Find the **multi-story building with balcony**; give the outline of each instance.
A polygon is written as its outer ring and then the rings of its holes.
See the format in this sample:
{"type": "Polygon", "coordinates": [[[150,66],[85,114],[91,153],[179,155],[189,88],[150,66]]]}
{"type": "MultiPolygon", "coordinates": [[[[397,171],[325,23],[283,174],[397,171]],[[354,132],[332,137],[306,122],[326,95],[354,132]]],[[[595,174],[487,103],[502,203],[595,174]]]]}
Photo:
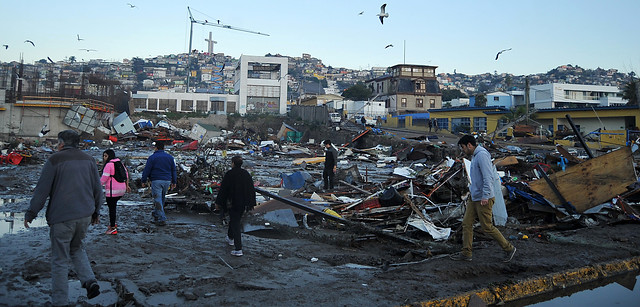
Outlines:
{"type": "Polygon", "coordinates": [[[530,103],[537,109],[547,109],[573,107],[607,106],[624,105],[627,103],[622,100],[619,87],[613,86],[574,84],[552,83],[530,86],[530,103]]]}
{"type": "Polygon", "coordinates": [[[366,85],[372,90],[372,95],[376,101],[384,101],[387,108],[391,114],[421,113],[427,112],[431,109],[440,109],[442,106],[442,98],[435,72],[437,66],[399,64],[388,68],[388,74],[366,81],[366,85]]]}

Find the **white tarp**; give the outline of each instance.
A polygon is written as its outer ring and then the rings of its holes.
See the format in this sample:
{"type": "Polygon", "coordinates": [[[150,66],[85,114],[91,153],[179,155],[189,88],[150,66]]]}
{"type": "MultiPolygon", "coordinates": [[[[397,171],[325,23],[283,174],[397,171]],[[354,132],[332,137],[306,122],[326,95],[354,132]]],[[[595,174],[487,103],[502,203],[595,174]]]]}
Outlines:
{"type": "Polygon", "coordinates": [[[394,175],[398,175],[407,178],[415,178],[417,172],[409,167],[398,167],[394,169],[393,173],[394,175]]]}
{"type": "MultiPolygon", "coordinates": [[[[494,224],[498,226],[505,226],[508,216],[504,199],[502,193],[501,182],[495,166],[493,166],[494,178],[494,191],[495,201],[492,209],[493,217],[494,224]]],[[[465,169],[468,175],[467,177],[469,180],[469,185],[471,185],[470,170],[470,160],[464,159],[465,169]]]]}
{"type": "Polygon", "coordinates": [[[409,217],[407,221],[409,225],[426,232],[430,234],[433,238],[433,239],[437,241],[441,240],[445,240],[449,238],[451,232],[451,228],[443,228],[436,226],[432,223],[423,219],[418,216],[414,214],[409,217]]]}

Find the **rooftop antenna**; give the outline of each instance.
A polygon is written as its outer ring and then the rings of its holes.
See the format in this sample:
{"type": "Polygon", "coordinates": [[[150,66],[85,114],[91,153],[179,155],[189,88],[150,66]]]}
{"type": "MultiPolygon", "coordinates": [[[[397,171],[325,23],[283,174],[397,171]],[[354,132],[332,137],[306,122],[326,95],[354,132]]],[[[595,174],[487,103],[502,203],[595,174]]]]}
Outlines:
{"type": "Polygon", "coordinates": [[[267,34],[250,30],[235,27],[221,23],[219,19],[214,23],[207,20],[202,21],[194,19],[191,12],[189,5],[187,8],[188,9],[190,24],[190,32],[189,45],[187,67],[187,86],[186,91],[188,94],[189,90],[191,73],[191,69],[190,65],[191,61],[192,46],[193,26],[194,23],[210,26],[218,27],[233,30],[256,34],[266,36],[270,36],[267,34]]]}

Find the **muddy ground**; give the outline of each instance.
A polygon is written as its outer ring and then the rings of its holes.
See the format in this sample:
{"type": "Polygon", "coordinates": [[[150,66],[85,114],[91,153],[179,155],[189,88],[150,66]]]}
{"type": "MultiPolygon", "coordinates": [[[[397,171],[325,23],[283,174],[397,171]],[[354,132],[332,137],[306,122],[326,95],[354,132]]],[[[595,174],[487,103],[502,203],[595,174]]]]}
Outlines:
{"type": "MultiPolygon", "coordinates": [[[[472,262],[454,262],[446,256],[460,248],[459,236],[454,235],[448,242],[433,243],[423,240],[426,244],[418,246],[384,237],[374,237],[328,222],[312,223],[310,229],[270,225],[243,235],[244,257],[233,257],[224,239],[227,230],[217,214],[173,204],[167,207],[168,226],[160,227],[151,223],[151,200],[136,194],[127,194],[118,208],[119,235],[110,236],[104,234],[109,218],[104,206],[100,226],[91,226],[85,241],[87,251],[103,294],[89,301],[74,274],[70,273],[71,303],[84,306],[142,305],[153,306],[236,306],[391,306],[409,304],[444,297],[493,285],[508,284],[528,278],[618,259],[626,259],[640,254],[640,225],[626,222],[589,227],[570,227],[566,230],[525,231],[531,225],[510,223],[500,229],[506,237],[526,234],[531,238],[511,240],[518,250],[512,263],[501,263],[503,255],[498,245],[477,230],[472,262]]],[[[0,305],[15,306],[41,305],[49,300],[50,276],[48,226],[40,219],[29,230],[21,230],[22,219],[42,165],[20,165],[16,166],[0,166],[0,217],[4,217],[4,228],[13,221],[11,232],[0,237],[1,260],[0,265],[0,305]]],[[[244,218],[250,225],[265,226],[257,213],[244,218]]],[[[93,156],[98,157],[102,151],[94,149],[93,156]]]]}

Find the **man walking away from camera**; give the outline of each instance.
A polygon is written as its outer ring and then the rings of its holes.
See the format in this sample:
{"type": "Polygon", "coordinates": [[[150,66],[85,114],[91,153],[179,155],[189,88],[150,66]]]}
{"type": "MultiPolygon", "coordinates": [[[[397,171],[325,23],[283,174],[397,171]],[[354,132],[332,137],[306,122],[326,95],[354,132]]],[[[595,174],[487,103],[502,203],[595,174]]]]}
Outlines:
{"type": "Polygon", "coordinates": [[[239,156],[234,156],[231,161],[232,167],[224,176],[216,200],[216,204],[221,208],[223,208],[223,212],[229,212],[230,218],[226,240],[228,245],[234,246],[234,250],[230,251],[232,256],[243,256],[241,236],[241,220],[243,213],[251,211],[256,204],[256,194],[252,177],[246,170],[241,168],[244,160],[239,156]],[[230,208],[226,207],[229,202],[230,208]]]}
{"type": "Polygon", "coordinates": [[[494,173],[490,153],[483,147],[477,145],[474,137],[470,135],[464,135],[458,142],[458,144],[466,155],[472,157],[471,162],[469,175],[471,180],[470,193],[471,200],[467,200],[466,209],[462,223],[463,231],[463,246],[461,252],[450,256],[454,260],[459,260],[472,261],[473,225],[477,216],[483,231],[494,239],[506,253],[503,262],[510,262],[516,251],[515,247],[505,239],[498,229],[493,225],[492,216],[492,208],[495,200],[494,181],[494,173]]]}
{"type": "Polygon", "coordinates": [[[24,225],[27,229],[49,198],[46,214],[47,222],[50,228],[51,252],[51,300],[53,305],[68,305],[68,285],[69,261],[73,263],[73,268],[86,291],[89,299],[96,297],[100,294],[100,290],[86,253],[83,241],[90,223],[98,224],[99,218],[99,210],[104,198],[96,161],[90,156],[77,148],[80,139],[79,134],[72,130],[65,130],[58,134],[57,152],[50,156],[44,165],[28,209],[25,214],[24,225]]]}
{"type": "Polygon", "coordinates": [[[154,205],[154,209],[152,215],[155,223],[160,226],[166,226],[166,217],[164,209],[166,201],[166,196],[168,191],[176,187],[177,177],[175,161],[172,156],[164,151],[164,143],[156,140],[155,145],[156,150],[147,160],[142,176],[141,181],[144,186],[149,179],[151,182],[151,188],[154,205]]]}

